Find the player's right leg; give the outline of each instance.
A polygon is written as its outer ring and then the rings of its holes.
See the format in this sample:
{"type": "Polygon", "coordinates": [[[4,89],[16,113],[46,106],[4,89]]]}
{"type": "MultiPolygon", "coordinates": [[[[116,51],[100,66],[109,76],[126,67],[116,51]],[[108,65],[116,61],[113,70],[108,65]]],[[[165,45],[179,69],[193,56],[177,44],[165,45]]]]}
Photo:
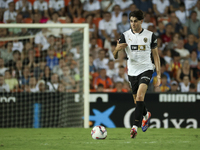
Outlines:
{"type": "Polygon", "coordinates": [[[141,120],[143,116],[144,104],[144,99],[146,92],[148,86],[146,84],[142,83],[139,86],[136,97],[136,104],[135,115],[135,119],[133,125],[133,126],[130,133],[131,133],[131,138],[135,138],[137,134],[137,129],[139,126],[141,120]]]}

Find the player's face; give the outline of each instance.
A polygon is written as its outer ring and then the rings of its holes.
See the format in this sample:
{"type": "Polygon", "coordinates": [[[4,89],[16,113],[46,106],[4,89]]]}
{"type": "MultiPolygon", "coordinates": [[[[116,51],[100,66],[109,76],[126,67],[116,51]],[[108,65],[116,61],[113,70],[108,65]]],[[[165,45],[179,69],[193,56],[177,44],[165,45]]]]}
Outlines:
{"type": "Polygon", "coordinates": [[[130,19],[130,23],[131,29],[137,33],[138,32],[141,30],[141,25],[143,21],[144,20],[139,20],[135,17],[131,17],[130,19]]]}

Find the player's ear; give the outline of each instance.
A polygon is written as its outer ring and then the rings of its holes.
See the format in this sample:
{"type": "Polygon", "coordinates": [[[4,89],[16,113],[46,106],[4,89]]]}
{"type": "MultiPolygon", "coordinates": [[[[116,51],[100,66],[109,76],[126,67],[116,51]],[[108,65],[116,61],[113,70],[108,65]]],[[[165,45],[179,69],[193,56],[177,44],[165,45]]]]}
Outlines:
{"type": "Polygon", "coordinates": [[[140,20],[142,25],[143,21],[143,20],[140,20]]]}

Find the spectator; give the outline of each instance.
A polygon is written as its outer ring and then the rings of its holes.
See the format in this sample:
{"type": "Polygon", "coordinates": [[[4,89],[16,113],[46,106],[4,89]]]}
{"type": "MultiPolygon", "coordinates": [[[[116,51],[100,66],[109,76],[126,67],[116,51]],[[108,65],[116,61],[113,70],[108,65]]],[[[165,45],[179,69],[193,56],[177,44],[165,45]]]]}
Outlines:
{"type": "Polygon", "coordinates": [[[130,81],[128,79],[128,75],[125,71],[125,68],[122,64],[120,67],[119,65],[119,70],[117,74],[115,74],[113,80],[115,83],[119,81],[122,82],[128,81],[126,82],[130,81]]]}
{"type": "Polygon", "coordinates": [[[57,37],[56,40],[54,48],[55,48],[55,56],[59,59],[63,57],[66,57],[67,53],[67,52],[63,50],[62,40],[61,37],[57,37]]]}
{"type": "Polygon", "coordinates": [[[90,44],[90,55],[92,55],[93,59],[99,58],[98,57],[98,53],[101,49],[97,44],[97,39],[93,37],[92,39],[91,37],[90,44]]]}
{"type": "Polygon", "coordinates": [[[197,92],[200,92],[200,80],[198,80],[197,87],[197,92]]]}
{"type": "Polygon", "coordinates": [[[200,27],[198,27],[198,34],[199,35],[195,36],[195,41],[197,44],[200,40],[200,27]]]}
{"type": "Polygon", "coordinates": [[[13,43],[10,41],[8,41],[5,45],[5,49],[1,49],[0,52],[1,59],[2,57],[3,59],[5,63],[5,64],[13,59],[12,49],[13,43]]]}
{"type": "Polygon", "coordinates": [[[193,34],[189,34],[188,37],[188,41],[184,46],[185,49],[189,50],[190,53],[195,50],[197,49],[197,43],[195,41],[195,36],[193,34]]]}
{"type": "Polygon", "coordinates": [[[111,40],[116,39],[116,41],[118,36],[117,33],[117,29],[116,25],[111,19],[111,14],[109,12],[105,12],[103,15],[103,21],[102,19],[99,23],[99,35],[103,41],[106,40],[110,42],[111,40]]]}
{"type": "MultiPolygon", "coordinates": [[[[9,28],[8,30],[9,32],[10,37],[11,36],[16,35],[22,32],[22,28],[9,28]]],[[[16,19],[16,23],[18,24],[19,23],[23,23],[22,20],[23,22],[23,18],[22,14],[17,14],[16,19]]]]}
{"type": "Polygon", "coordinates": [[[178,33],[182,35],[183,37],[184,35],[183,26],[182,25],[176,16],[174,12],[173,11],[170,15],[170,22],[172,26],[172,32],[174,33],[178,33]]]}
{"type": "Polygon", "coordinates": [[[108,65],[108,69],[106,70],[106,74],[109,78],[113,80],[114,76],[118,73],[114,66],[115,63],[114,60],[109,60],[108,65]]]}
{"type": "Polygon", "coordinates": [[[13,41],[13,44],[12,51],[18,50],[21,54],[24,47],[23,43],[17,39],[13,41]]]}
{"type": "Polygon", "coordinates": [[[200,60],[200,40],[197,45],[197,59],[200,60]]]}
{"type": "Polygon", "coordinates": [[[36,13],[34,13],[33,18],[33,23],[43,23],[41,22],[42,20],[41,21],[42,18],[42,17],[40,13],[38,12],[36,13]]]}
{"type": "Polygon", "coordinates": [[[46,1],[44,0],[38,0],[34,2],[33,7],[35,13],[39,13],[38,12],[42,14],[42,16],[49,18],[48,13],[48,5],[46,1]]]}
{"type": "Polygon", "coordinates": [[[54,13],[52,12],[56,12],[60,15],[58,16],[64,16],[65,8],[65,4],[64,0],[50,0],[49,3],[49,10],[52,15],[54,13]]]}
{"type": "Polygon", "coordinates": [[[6,70],[7,70],[9,69],[4,66],[4,62],[3,58],[0,58],[0,74],[4,76],[6,70]]]}
{"type": "Polygon", "coordinates": [[[129,7],[129,9],[124,13],[127,13],[128,17],[130,13],[131,12],[137,10],[137,6],[135,4],[131,4],[129,7]]]}
{"type": "Polygon", "coordinates": [[[6,70],[5,73],[5,77],[4,75],[5,81],[5,82],[8,86],[9,85],[10,92],[11,91],[15,89],[18,89],[19,85],[18,87],[18,80],[17,79],[12,77],[11,74],[11,70],[6,70]]]}
{"type": "Polygon", "coordinates": [[[6,23],[12,23],[16,21],[17,12],[15,10],[15,3],[11,0],[7,1],[10,2],[8,4],[9,6],[8,11],[7,9],[4,13],[4,17],[2,18],[4,18],[3,22],[6,23]]]}
{"type": "Polygon", "coordinates": [[[36,80],[39,80],[43,77],[46,64],[47,63],[46,60],[41,58],[39,62],[39,65],[38,66],[34,68],[34,77],[36,77],[36,80]]]}
{"type": "Polygon", "coordinates": [[[93,62],[94,60],[91,54],[89,57],[89,72],[92,73],[96,72],[96,70],[93,62]]]}
{"type": "Polygon", "coordinates": [[[128,82],[124,82],[123,89],[126,89],[128,93],[129,92],[132,92],[130,87],[130,83],[128,82]]]}
{"type": "Polygon", "coordinates": [[[200,19],[200,1],[197,1],[196,5],[195,6],[194,11],[198,12],[197,13],[197,18],[200,19]]]}
{"type": "MultiPolygon", "coordinates": [[[[58,19],[59,16],[57,12],[52,13],[51,19],[52,17],[52,19],[47,21],[47,24],[61,24],[59,20],[58,19]]],[[[52,34],[59,36],[60,30],[62,29],[58,28],[49,28],[48,30],[52,32],[50,33],[54,33],[52,34]]]]}
{"type": "Polygon", "coordinates": [[[19,60],[21,56],[21,53],[17,50],[16,50],[12,52],[13,56],[13,59],[7,62],[5,66],[12,70],[12,68],[15,68],[16,67],[16,63],[18,59],[19,60]]]}
{"type": "Polygon", "coordinates": [[[153,10],[152,7],[153,9],[152,2],[151,0],[137,0],[135,1],[134,1],[138,9],[142,10],[144,12],[152,13],[153,10]]]}
{"type": "Polygon", "coordinates": [[[185,5],[182,1],[179,5],[179,9],[175,11],[176,16],[182,24],[185,24],[186,22],[186,20],[189,16],[189,11],[185,10],[185,5]]]}
{"type": "Polygon", "coordinates": [[[170,92],[179,92],[179,87],[177,81],[175,81],[175,80],[171,82],[171,86],[169,87],[171,87],[169,91],[170,92]]]}
{"type": "Polygon", "coordinates": [[[156,15],[156,16],[161,17],[167,16],[169,8],[170,5],[169,0],[152,0],[153,5],[153,9],[156,15]]]}
{"type": "Polygon", "coordinates": [[[172,33],[173,29],[172,31],[172,25],[171,24],[167,24],[165,28],[166,30],[166,32],[161,36],[163,43],[169,43],[172,39],[172,33]]]}
{"type": "Polygon", "coordinates": [[[98,0],[87,0],[89,1],[85,1],[83,8],[84,12],[84,17],[88,15],[89,14],[91,14],[98,18],[99,17],[100,17],[99,13],[100,15],[100,4],[98,0]]]}
{"type": "Polygon", "coordinates": [[[4,80],[4,76],[0,74],[0,93],[9,92],[10,92],[10,90],[8,84],[6,84],[4,80]]]}
{"type": "Polygon", "coordinates": [[[66,90],[65,86],[61,83],[58,85],[57,92],[66,92],[66,90]]]}
{"type": "Polygon", "coordinates": [[[55,75],[55,73],[58,74],[59,77],[63,75],[63,73],[62,69],[66,64],[64,59],[62,58],[60,59],[59,60],[59,65],[54,66],[52,71],[55,75]]]}
{"type": "Polygon", "coordinates": [[[0,11],[1,13],[5,11],[7,8],[8,7],[6,1],[8,0],[1,0],[0,3],[0,11]]]}
{"type": "Polygon", "coordinates": [[[100,83],[99,83],[97,87],[96,92],[104,92],[104,85],[100,83]]]}
{"type": "Polygon", "coordinates": [[[189,92],[190,83],[189,76],[185,75],[184,77],[183,75],[183,79],[181,83],[180,84],[181,92],[189,92]]]}
{"type": "Polygon", "coordinates": [[[190,65],[188,60],[184,60],[183,65],[182,63],[182,68],[179,68],[177,74],[176,80],[179,82],[183,82],[183,80],[184,76],[188,76],[191,82],[193,79],[193,73],[191,69],[190,70],[190,65]]]}
{"type": "Polygon", "coordinates": [[[165,27],[163,22],[161,21],[159,21],[158,24],[158,29],[157,30],[158,36],[163,36],[161,35],[165,34],[165,27]]]}
{"type": "Polygon", "coordinates": [[[9,33],[8,34],[8,29],[4,28],[0,28],[0,37],[7,37],[9,33]]]}
{"type": "Polygon", "coordinates": [[[36,87],[36,82],[37,84],[36,79],[35,77],[30,77],[29,83],[30,91],[31,92],[33,93],[38,92],[39,89],[36,87]]]}
{"type": "Polygon", "coordinates": [[[167,82],[167,76],[163,74],[161,74],[161,79],[160,92],[166,92],[170,90],[170,86],[167,82]]]}
{"type": "Polygon", "coordinates": [[[198,53],[194,50],[193,52],[192,50],[189,60],[191,70],[192,69],[196,68],[198,63],[197,54],[198,53]]]}
{"type": "Polygon", "coordinates": [[[76,83],[74,79],[70,74],[70,70],[69,66],[63,66],[62,71],[63,69],[63,76],[60,77],[61,82],[65,85],[66,90],[72,90],[77,88],[76,85],[76,83]]]}
{"type": "Polygon", "coordinates": [[[124,13],[122,13],[119,5],[115,5],[113,8],[112,16],[111,20],[115,22],[116,24],[117,26],[117,24],[122,22],[122,14],[124,13]]]}
{"type": "Polygon", "coordinates": [[[128,21],[128,15],[125,13],[123,13],[122,18],[122,22],[118,23],[117,26],[117,32],[121,35],[122,34],[129,29],[130,29],[130,23],[128,21]]]}
{"type": "Polygon", "coordinates": [[[198,60],[198,62],[197,67],[193,69],[193,75],[195,79],[195,81],[197,81],[198,82],[200,78],[200,60],[198,60]]]}
{"type": "Polygon", "coordinates": [[[128,91],[127,90],[123,88],[123,82],[119,81],[115,83],[115,88],[111,91],[113,92],[117,93],[115,92],[120,93],[127,93],[128,91]]]}
{"type": "Polygon", "coordinates": [[[98,54],[100,54],[97,56],[99,57],[94,60],[94,65],[97,71],[102,67],[105,67],[108,63],[109,60],[106,58],[105,57],[105,50],[100,50],[98,54]]]}
{"type": "Polygon", "coordinates": [[[106,75],[106,69],[104,68],[100,68],[99,72],[99,76],[96,77],[93,81],[93,86],[96,90],[97,88],[97,87],[100,83],[103,84],[105,90],[106,89],[111,89],[113,87],[113,83],[111,79],[107,76],[106,75]]]}
{"type": "Polygon", "coordinates": [[[58,58],[54,56],[54,53],[55,51],[53,47],[50,47],[48,50],[48,54],[46,58],[47,62],[47,66],[52,70],[54,66],[58,65],[59,63],[59,62],[58,58]]]}
{"type": "Polygon", "coordinates": [[[117,43],[117,41],[112,41],[111,43],[111,47],[109,47],[107,53],[110,60],[115,60],[112,52],[115,50],[117,43]]]}
{"type": "Polygon", "coordinates": [[[186,10],[191,11],[194,9],[196,4],[198,0],[190,0],[192,1],[188,0],[190,1],[186,0],[183,0],[184,4],[185,2],[186,10]]]}
{"type": "Polygon", "coordinates": [[[181,0],[170,0],[170,12],[174,12],[178,10],[180,7],[181,0]]]}
{"type": "Polygon", "coordinates": [[[113,9],[114,4],[115,6],[115,1],[113,0],[101,0],[100,2],[101,6],[101,10],[104,12],[111,12],[113,9]]]}
{"type": "Polygon", "coordinates": [[[170,67],[169,70],[172,74],[172,78],[175,79],[176,79],[178,70],[182,67],[181,63],[180,62],[180,54],[176,52],[174,52],[173,56],[172,54],[173,62],[170,67]]]}
{"type": "MultiPolygon", "coordinates": [[[[167,80],[167,84],[170,84],[171,80],[170,76],[166,69],[166,65],[163,63],[161,63],[161,70],[160,68],[161,74],[162,74],[166,76],[167,80]]],[[[150,83],[154,82],[153,83],[153,85],[155,85],[157,81],[157,72],[155,71],[152,75],[152,77],[150,83]]]]}
{"type": "Polygon", "coordinates": [[[184,41],[181,39],[180,38],[177,45],[177,49],[176,47],[175,51],[178,52],[181,58],[182,59],[189,58],[190,54],[189,50],[184,48],[184,41]]]}
{"type": "Polygon", "coordinates": [[[129,0],[115,0],[115,3],[121,7],[122,12],[126,12],[129,8],[130,5],[133,4],[133,1],[129,0]]]}
{"type": "Polygon", "coordinates": [[[55,72],[51,77],[51,81],[47,82],[48,88],[49,86],[49,91],[52,92],[56,92],[58,90],[59,82],[59,78],[57,74],[55,72]]]}
{"type": "Polygon", "coordinates": [[[162,52],[163,52],[163,57],[166,63],[167,71],[170,65],[171,63],[172,65],[172,59],[171,50],[166,47],[162,52]]]}
{"type": "Polygon", "coordinates": [[[23,73],[22,77],[19,81],[20,85],[25,86],[27,84],[29,84],[30,75],[30,71],[28,66],[25,66],[23,69],[23,73]]]}
{"type": "Polygon", "coordinates": [[[90,24],[89,25],[89,35],[90,39],[93,38],[97,38],[97,35],[98,31],[96,26],[93,22],[93,17],[90,13],[90,15],[87,15],[86,18],[86,23],[90,24]]]}
{"type": "Polygon", "coordinates": [[[30,70],[30,71],[32,74],[33,76],[34,68],[38,66],[39,66],[39,61],[37,57],[35,57],[35,51],[32,49],[31,48],[28,52],[28,56],[23,60],[23,66],[28,66],[30,70]]]}
{"type": "Polygon", "coordinates": [[[191,83],[189,87],[189,92],[196,92],[196,87],[194,83],[191,83]]]}
{"type": "Polygon", "coordinates": [[[69,13],[73,18],[81,18],[82,17],[83,9],[83,5],[80,0],[73,0],[69,3],[68,7],[69,13]]]}
{"type": "Polygon", "coordinates": [[[20,0],[16,2],[16,4],[15,8],[17,12],[18,13],[24,14],[23,15],[24,18],[28,18],[32,16],[32,4],[27,0],[20,0]]]}
{"type": "Polygon", "coordinates": [[[142,28],[147,29],[148,29],[148,26],[153,26],[153,24],[151,21],[150,23],[151,15],[150,13],[146,13],[144,19],[142,23],[142,28]]]}
{"type": "Polygon", "coordinates": [[[197,19],[197,13],[194,11],[192,11],[190,15],[190,18],[187,19],[184,27],[184,34],[186,35],[190,34],[194,34],[196,37],[198,34],[198,29],[200,25],[200,20],[197,19]]]}
{"type": "Polygon", "coordinates": [[[37,92],[46,92],[46,90],[45,81],[43,80],[39,80],[37,84],[37,88],[40,90],[37,92]]]}
{"type": "Polygon", "coordinates": [[[17,60],[16,63],[16,67],[14,68],[15,72],[16,73],[14,73],[16,78],[19,80],[22,78],[23,71],[22,70],[22,61],[21,60],[17,60]]]}
{"type": "Polygon", "coordinates": [[[178,43],[180,38],[180,34],[178,33],[174,33],[172,37],[172,40],[168,43],[167,48],[168,49],[173,49],[177,48],[178,43]]]}
{"type": "Polygon", "coordinates": [[[47,66],[44,67],[44,72],[41,73],[42,79],[43,80],[46,82],[52,81],[51,80],[51,71],[49,67],[47,66]]]}

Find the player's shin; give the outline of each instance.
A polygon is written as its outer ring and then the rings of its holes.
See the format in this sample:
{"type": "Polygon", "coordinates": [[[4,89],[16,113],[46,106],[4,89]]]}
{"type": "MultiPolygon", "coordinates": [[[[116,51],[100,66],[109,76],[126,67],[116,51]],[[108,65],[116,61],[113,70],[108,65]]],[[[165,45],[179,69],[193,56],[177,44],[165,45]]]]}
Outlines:
{"type": "Polygon", "coordinates": [[[134,124],[133,125],[138,127],[140,123],[140,121],[143,115],[144,107],[144,101],[137,101],[135,112],[135,117],[134,124]]]}

